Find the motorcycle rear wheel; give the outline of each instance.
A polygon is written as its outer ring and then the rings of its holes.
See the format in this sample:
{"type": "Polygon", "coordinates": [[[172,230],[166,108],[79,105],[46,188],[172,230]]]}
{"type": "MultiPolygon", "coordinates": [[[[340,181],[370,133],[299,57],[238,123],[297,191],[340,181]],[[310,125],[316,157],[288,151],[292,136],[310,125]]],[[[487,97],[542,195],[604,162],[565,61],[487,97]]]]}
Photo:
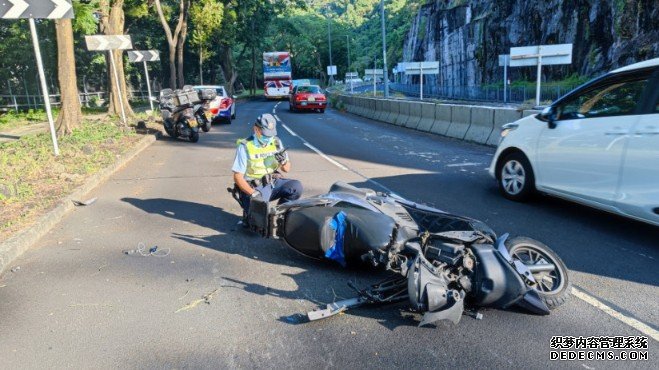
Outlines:
{"type": "Polygon", "coordinates": [[[517,237],[506,240],[505,245],[512,258],[520,261],[530,268],[536,283],[528,286],[534,288],[545,303],[549,309],[553,309],[565,303],[572,289],[572,285],[569,279],[568,270],[564,263],[556,253],[543,243],[527,237],[517,237]],[[542,265],[548,265],[547,269],[540,271],[542,265]],[[533,270],[534,266],[537,270],[533,270]],[[549,267],[551,264],[553,268],[549,267]]]}

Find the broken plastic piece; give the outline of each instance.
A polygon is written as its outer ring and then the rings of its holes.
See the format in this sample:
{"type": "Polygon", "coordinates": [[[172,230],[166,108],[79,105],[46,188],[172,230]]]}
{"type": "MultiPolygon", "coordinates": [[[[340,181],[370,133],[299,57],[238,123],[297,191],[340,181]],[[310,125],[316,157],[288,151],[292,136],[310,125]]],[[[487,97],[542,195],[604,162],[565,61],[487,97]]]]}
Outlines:
{"type": "Polygon", "coordinates": [[[307,317],[308,317],[310,321],[313,321],[330,317],[336,315],[345,311],[351,308],[357,307],[362,305],[366,302],[360,298],[352,298],[350,299],[343,300],[328,304],[325,309],[311,311],[307,313],[307,317]]]}
{"type": "Polygon", "coordinates": [[[76,200],[72,200],[73,204],[76,206],[87,206],[92,204],[98,199],[95,197],[83,202],[81,201],[76,200]]]}

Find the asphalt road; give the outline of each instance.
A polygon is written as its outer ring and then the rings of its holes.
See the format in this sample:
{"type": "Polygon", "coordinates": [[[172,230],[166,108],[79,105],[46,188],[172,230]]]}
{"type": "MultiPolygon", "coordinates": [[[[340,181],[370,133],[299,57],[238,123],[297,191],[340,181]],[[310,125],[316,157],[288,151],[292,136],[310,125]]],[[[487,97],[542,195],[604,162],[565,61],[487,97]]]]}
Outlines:
{"type": "Polygon", "coordinates": [[[302,180],[307,195],[323,193],[336,181],[389,190],[410,199],[488,222],[497,232],[534,237],[551,246],[566,262],[576,287],[625,316],[641,322],[656,331],[659,326],[659,229],[545,196],[523,205],[502,199],[485,170],[493,154],[493,149],[383,124],[330,110],[325,113],[288,113],[286,103],[260,102],[241,103],[233,125],[216,126],[196,144],[168,139],[161,139],[89,196],[100,198],[91,206],[78,208],[14,264],[21,269],[0,276],[0,367],[5,368],[396,368],[527,368],[550,367],[591,368],[657,368],[657,342],[649,338],[649,362],[549,361],[551,336],[635,336],[644,334],[575,296],[546,318],[513,311],[483,310],[482,321],[464,315],[459,325],[443,322],[429,328],[418,328],[419,315],[408,312],[405,305],[357,309],[321,322],[302,323],[299,315],[325,303],[351,296],[347,281],[366,286],[383,275],[379,271],[349,270],[305,258],[277,243],[248,234],[238,226],[239,208],[224,189],[231,183],[231,167],[236,139],[249,134],[254,116],[274,109],[281,122],[279,132],[291,155],[294,177],[302,180]],[[141,243],[168,255],[146,257],[130,252],[141,243]]]}

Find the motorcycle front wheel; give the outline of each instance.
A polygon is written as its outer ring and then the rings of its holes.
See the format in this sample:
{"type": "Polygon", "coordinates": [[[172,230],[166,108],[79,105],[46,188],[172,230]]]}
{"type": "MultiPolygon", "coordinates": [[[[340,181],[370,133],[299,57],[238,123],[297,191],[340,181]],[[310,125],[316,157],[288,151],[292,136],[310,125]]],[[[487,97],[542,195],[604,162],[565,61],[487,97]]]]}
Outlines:
{"type": "Polygon", "coordinates": [[[199,138],[199,132],[197,131],[192,131],[189,138],[190,142],[194,143],[198,142],[199,138]]]}
{"type": "Polygon", "coordinates": [[[209,132],[211,128],[211,123],[212,122],[208,121],[201,126],[203,132],[209,132]]]}
{"type": "Polygon", "coordinates": [[[527,237],[516,237],[505,241],[505,245],[512,258],[520,261],[526,265],[531,272],[536,283],[534,284],[527,283],[528,286],[536,290],[549,309],[553,309],[565,303],[572,289],[572,285],[569,279],[568,270],[564,263],[556,253],[543,243],[527,237]]]}

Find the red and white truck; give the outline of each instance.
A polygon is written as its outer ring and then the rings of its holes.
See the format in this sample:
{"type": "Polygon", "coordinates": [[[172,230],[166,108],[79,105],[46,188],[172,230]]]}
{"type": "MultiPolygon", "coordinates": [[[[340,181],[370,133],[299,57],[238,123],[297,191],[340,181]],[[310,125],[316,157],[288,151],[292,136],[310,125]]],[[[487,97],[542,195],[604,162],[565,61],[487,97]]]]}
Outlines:
{"type": "Polygon", "coordinates": [[[268,99],[286,99],[290,96],[292,89],[292,70],[290,52],[264,52],[263,57],[264,89],[264,96],[268,99]]]}

